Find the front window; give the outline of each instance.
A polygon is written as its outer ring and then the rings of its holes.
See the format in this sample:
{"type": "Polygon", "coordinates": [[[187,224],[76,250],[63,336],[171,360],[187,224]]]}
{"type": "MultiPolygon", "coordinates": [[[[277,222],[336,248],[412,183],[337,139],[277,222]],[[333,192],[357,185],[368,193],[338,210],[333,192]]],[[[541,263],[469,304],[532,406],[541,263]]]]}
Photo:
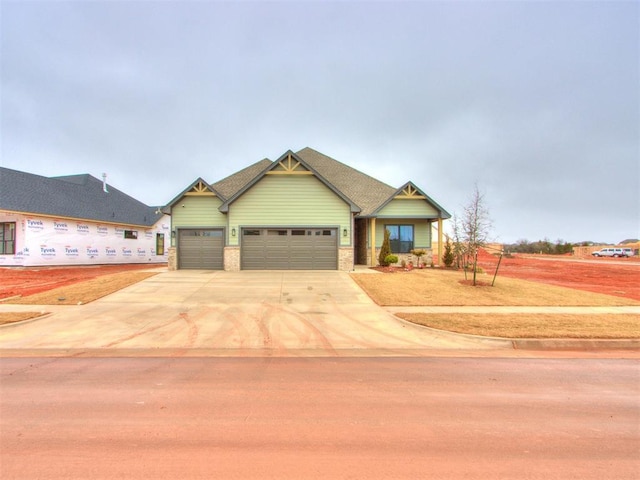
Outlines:
{"type": "Polygon", "coordinates": [[[15,254],[15,222],[8,222],[6,223],[0,223],[0,254],[15,254]]]}
{"type": "Polygon", "coordinates": [[[390,233],[390,248],[392,253],[410,253],[410,251],[414,249],[414,225],[386,225],[385,227],[390,233]]]}

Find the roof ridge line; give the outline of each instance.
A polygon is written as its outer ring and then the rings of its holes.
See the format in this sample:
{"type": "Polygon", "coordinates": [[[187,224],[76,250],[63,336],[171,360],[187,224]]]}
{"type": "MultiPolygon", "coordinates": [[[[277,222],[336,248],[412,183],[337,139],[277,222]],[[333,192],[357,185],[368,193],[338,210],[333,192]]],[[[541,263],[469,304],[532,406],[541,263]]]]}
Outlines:
{"type": "Polygon", "coordinates": [[[392,189],[396,190],[396,187],[388,184],[362,171],[325,154],[314,149],[310,147],[306,147],[294,153],[299,154],[303,150],[310,150],[317,154],[327,158],[351,170],[367,177],[371,179],[392,189]]]}

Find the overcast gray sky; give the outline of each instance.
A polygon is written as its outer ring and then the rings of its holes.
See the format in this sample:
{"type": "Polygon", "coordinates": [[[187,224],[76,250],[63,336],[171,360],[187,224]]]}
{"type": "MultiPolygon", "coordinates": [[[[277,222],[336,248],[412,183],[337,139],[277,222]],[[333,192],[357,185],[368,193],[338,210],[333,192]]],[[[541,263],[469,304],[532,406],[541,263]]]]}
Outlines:
{"type": "Polygon", "coordinates": [[[460,212],[477,183],[492,214],[495,240],[506,242],[527,239],[619,241],[640,235],[640,153],[639,2],[625,2],[332,2],[0,1],[1,52],[1,166],[48,176],[108,172],[108,183],[150,205],[164,205],[199,176],[212,183],[263,158],[277,159],[284,152],[309,146],[398,188],[410,179],[451,213],[460,212]]]}

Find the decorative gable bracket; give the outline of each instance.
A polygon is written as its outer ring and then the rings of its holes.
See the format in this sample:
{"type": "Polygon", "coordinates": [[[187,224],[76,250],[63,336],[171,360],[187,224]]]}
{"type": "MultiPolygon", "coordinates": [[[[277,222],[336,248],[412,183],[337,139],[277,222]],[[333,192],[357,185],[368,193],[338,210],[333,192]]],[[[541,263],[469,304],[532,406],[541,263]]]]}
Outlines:
{"type": "Polygon", "coordinates": [[[426,199],[427,197],[420,192],[413,184],[409,183],[401,190],[402,191],[393,198],[398,199],[409,199],[413,200],[418,199],[426,199]]]}
{"type": "Polygon", "coordinates": [[[313,175],[313,172],[305,168],[298,160],[293,157],[292,153],[288,153],[285,157],[280,160],[274,168],[265,173],[268,175],[313,175]]]}
{"type": "Polygon", "coordinates": [[[189,190],[184,193],[185,196],[217,196],[206,183],[202,180],[198,180],[189,190]]]}
{"type": "Polygon", "coordinates": [[[225,202],[225,198],[205,181],[201,178],[199,178],[179,194],[163,208],[171,210],[170,209],[184,197],[188,196],[211,197],[216,197],[225,202]]]}

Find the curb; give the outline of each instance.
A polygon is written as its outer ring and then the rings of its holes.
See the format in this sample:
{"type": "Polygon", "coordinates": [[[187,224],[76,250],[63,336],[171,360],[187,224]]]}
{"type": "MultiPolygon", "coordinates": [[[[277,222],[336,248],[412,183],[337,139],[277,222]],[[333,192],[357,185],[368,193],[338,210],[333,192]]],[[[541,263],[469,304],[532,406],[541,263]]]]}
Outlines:
{"type": "Polygon", "coordinates": [[[513,349],[524,350],[640,350],[640,339],[549,339],[512,339],[513,349]]]}

